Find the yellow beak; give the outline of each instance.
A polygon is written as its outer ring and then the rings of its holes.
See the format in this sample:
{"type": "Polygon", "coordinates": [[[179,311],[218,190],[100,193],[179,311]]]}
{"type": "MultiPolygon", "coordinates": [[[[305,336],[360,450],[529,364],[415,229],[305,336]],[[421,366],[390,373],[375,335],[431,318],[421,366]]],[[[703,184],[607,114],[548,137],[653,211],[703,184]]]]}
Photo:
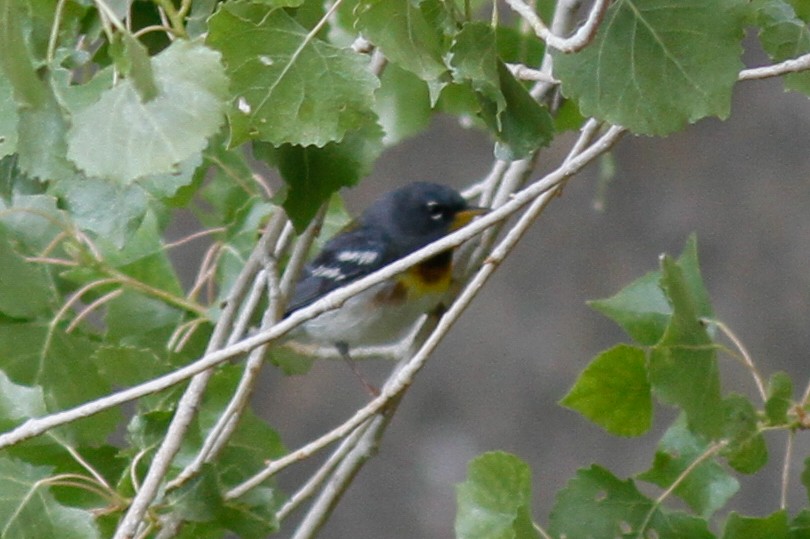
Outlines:
{"type": "Polygon", "coordinates": [[[458,230],[467,224],[474,218],[480,215],[488,213],[491,209],[482,207],[471,207],[456,213],[450,226],[450,231],[458,230]]]}

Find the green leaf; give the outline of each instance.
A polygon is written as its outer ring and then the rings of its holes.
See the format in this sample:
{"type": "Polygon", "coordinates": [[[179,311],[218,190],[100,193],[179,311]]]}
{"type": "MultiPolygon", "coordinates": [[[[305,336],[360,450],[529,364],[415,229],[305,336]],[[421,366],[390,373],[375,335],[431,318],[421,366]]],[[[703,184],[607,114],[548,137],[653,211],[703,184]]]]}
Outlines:
{"type": "MultiPolygon", "coordinates": [[[[0,211],[0,222],[18,248],[21,253],[28,255],[40,253],[50,244],[57,235],[70,226],[68,218],[64,211],[57,209],[57,200],[54,196],[42,195],[21,195],[15,194],[12,198],[9,208],[14,208],[14,211],[0,211]]],[[[52,254],[58,255],[62,252],[57,248],[52,254]]],[[[0,209],[4,206],[0,201],[0,209]]]]}
{"type": "Polygon", "coordinates": [[[766,517],[751,517],[743,516],[735,512],[731,513],[728,518],[723,532],[722,539],[789,539],[787,512],[783,510],[780,510],[766,517]]]}
{"type": "Polygon", "coordinates": [[[142,188],[137,185],[123,185],[119,183],[99,179],[81,178],[77,177],[71,180],[59,182],[53,185],[52,192],[59,195],[76,224],[85,231],[89,231],[121,248],[140,225],[147,210],[147,199],[142,188]]]}
{"type": "Polygon", "coordinates": [[[450,64],[453,69],[453,76],[455,81],[461,83],[468,80],[473,88],[481,97],[494,104],[495,116],[495,123],[498,129],[502,129],[501,114],[506,108],[507,104],[501,88],[496,47],[495,34],[489,24],[480,22],[466,23],[455,36],[450,52],[450,64]]]}
{"type": "Polygon", "coordinates": [[[455,525],[456,537],[462,539],[526,539],[539,537],[533,526],[530,513],[531,507],[531,473],[529,467],[515,456],[502,452],[488,452],[474,459],[468,466],[468,476],[466,481],[456,486],[457,510],[455,525]]]}
{"type": "Polygon", "coordinates": [[[16,101],[20,104],[30,108],[41,108],[48,98],[48,93],[45,87],[37,76],[23,33],[23,28],[26,23],[23,16],[24,6],[15,0],[0,0],[0,49],[3,53],[0,57],[0,70],[4,71],[7,78],[13,88],[16,101]]]}
{"type": "Polygon", "coordinates": [[[697,238],[695,234],[691,234],[688,239],[681,255],[677,260],[677,264],[683,274],[684,285],[688,292],[694,305],[694,309],[698,318],[712,318],[714,314],[709,294],[706,288],[700,271],[697,247],[697,238]]]}
{"type": "MultiPolygon", "coordinates": [[[[340,188],[353,186],[371,170],[371,166],[382,150],[382,132],[378,126],[348,133],[341,143],[329,143],[322,147],[284,145],[272,152],[277,167],[289,189],[283,204],[284,209],[299,233],[303,231],[322,205],[340,188]]],[[[262,157],[261,149],[257,156],[262,157]]],[[[265,153],[269,147],[264,146],[265,153]]]]}
{"type": "Polygon", "coordinates": [[[810,22],[810,3],[806,0],[789,0],[789,2],[792,6],[795,11],[797,16],[802,20],[806,22],[810,22]]]}
{"type": "Polygon", "coordinates": [[[732,89],[743,66],[740,60],[743,21],[733,4],[725,0],[707,0],[686,4],[664,0],[620,0],[610,6],[593,42],[580,52],[573,54],[554,53],[555,76],[561,80],[563,93],[578,102],[582,113],[626,127],[635,133],[653,135],[664,135],[681,129],[684,125],[712,115],[725,118],[729,115],[732,89]]]}
{"type": "Polygon", "coordinates": [[[208,43],[221,51],[230,77],[234,105],[229,113],[231,128],[231,146],[237,145],[249,138],[257,138],[275,145],[288,144],[322,146],[330,142],[341,141],[348,131],[367,125],[372,117],[373,93],[380,83],[367,67],[367,59],[351,50],[340,49],[313,37],[282,9],[274,9],[258,3],[241,1],[225,3],[211,19],[208,43]]]}
{"type": "Polygon", "coordinates": [[[204,466],[200,474],[199,474],[176,490],[171,491],[166,500],[167,510],[185,520],[193,522],[209,522],[215,519],[217,515],[221,510],[223,502],[216,476],[214,466],[209,464],[204,466]]]}
{"type": "Polygon", "coordinates": [[[169,173],[151,175],[140,178],[137,182],[149,194],[162,200],[169,199],[175,196],[180,189],[189,185],[193,182],[196,173],[203,162],[203,158],[202,154],[194,154],[189,158],[182,162],[169,173]]]}
{"type": "Polygon", "coordinates": [[[792,381],[788,374],[781,372],[776,372],[770,378],[768,385],[767,400],[765,404],[765,411],[769,422],[773,425],[784,425],[788,423],[787,413],[792,403],[793,387],[792,381]]]}
{"type": "Polygon", "coordinates": [[[381,85],[375,96],[374,110],[385,133],[383,140],[384,146],[391,146],[426,129],[430,123],[431,111],[429,94],[427,85],[413,74],[399,67],[395,64],[390,64],[383,72],[381,78],[381,85]]]}
{"type": "Polygon", "coordinates": [[[512,63],[521,63],[527,65],[538,65],[541,63],[545,47],[543,42],[537,38],[532,32],[526,32],[519,29],[501,25],[495,28],[497,51],[498,56],[505,62],[512,63]]]}
{"type": "Polygon", "coordinates": [[[50,468],[32,466],[22,461],[6,458],[0,458],[0,490],[3,494],[0,498],[0,520],[3,524],[0,533],[4,539],[26,539],[36,537],[58,537],[62,539],[91,539],[101,537],[95,525],[93,515],[89,512],[59,504],[43,481],[51,476],[50,468]]]}
{"type": "Polygon", "coordinates": [[[663,402],[680,407],[686,413],[690,427],[694,432],[713,438],[719,434],[723,420],[721,403],[720,382],[714,346],[698,316],[702,308],[700,300],[696,299],[687,277],[688,273],[668,255],[661,260],[662,270],[661,284],[672,306],[673,314],[661,341],[651,350],[649,362],[649,376],[655,393],[663,402]]]}
{"type": "Polygon", "coordinates": [[[574,386],[559,403],[579,412],[614,435],[621,436],[639,436],[650,428],[652,420],[652,405],[651,388],[647,378],[645,351],[638,348],[626,345],[618,345],[598,355],[579,376],[574,386]]]}
{"type": "Polygon", "coordinates": [[[105,339],[110,344],[130,346],[137,348],[152,350],[159,355],[165,352],[167,341],[182,320],[182,315],[177,309],[159,300],[126,290],[124,293],[108,302],[105,320],[107,328],[105,339]]]}
{"type": "Polygon", "coordinates": [[[687,503],[689,507],[705,518],[709,518],[716,511],[722,508],[739,489],[739,483],[734,477],[727,473],[723,467],[713,460],[707,460],[689,470],[689,467],[709,449],[709,445],[702,439],[689,431],[682,415],[667,431],[662,438],[658,448],[651,468],[637,477],[642,480],[648,481],[666,489],[677,481],[688,471],[673,492],[687,503]]]}
{"type": "Polygon", "coordinates": [[[10,429],[25,420],[36,417],[40,417],[46,414],[46,407],[42,387],[29,387],[13,383],[4,372],[0,370],[0,427],[4,430],[10,429]]]}
{"type": "Polygon", "coordinates": [[[178,40],[151,61],[160,94],[148,103],[142,103],[132,80],[126,79],[104,93],[98,101],[75,114],[69,135],[68,157],[89,175],[126,183],[145,175],[172,172],[180,163],[206,147],[207,139],[216,133],[223,121],[228,82],[219,60],[221,56],[200,43],[178,40]]]}
{"type": "Polygon", "coordinates": [[[657,537],[661,539],[713,539],[705,520],[680,512],[665,510],[639,492],[632,480],[621,481],[607,470],[596,464],[587,469],[580,469],[575,476],[557,495],[550,517],[550,532],[552,536],[570,539],[580,539],[626,537],[657,537]],[[645,521],[647,526],[640,530],[645,521]]]}
{"type": "MultiPolygon", "coordinates": [[[[800,56],[810,51],[810,31],[805,22],[797,17],[793,7],[788,3],[781,0],[760,0],[756,5],[756,21],[760,28],[759,38],[763,48],[775,63],[800,56]]],[[[786,75],[784,81],[786,89],[798,91],[810,95],[810,73],[805,71],[786,75]]]]}
{"type": "Polygon", "coordinates": [[[287,347],[281,346],[274,346],[268,352],[268,358],[272,364],[280,368],[285,375],[299,375],[306,374],[311,368],[315,360],[314,358],[297,352],[287,347]]]}
{"type": "Polygon", "coordinates": [[[495,157],[504,160],[515,160],[525,158],[541,147],[549,144],[553,137],[553,122],[547,109],[534,100],[520,82],[516,80],[502,61],[497,64],[501,91],[506,99],[506,109],[500,114],[500,124],[494,120],[497,116],[497,107],[479,95],[483,119],[496,133],[495,157]]]}
{"type": "MultiPolygon", "coordinates": [[[[30,386],[41,386],[50,412],[59,411],[110,393],[110,387],[99,375],[91,357],[94,349],[93,342],[76,335],[64,333],[59,327],[51,328],[43,324],[25,323],[0,325],[0,366],[14,383],[30,386]]],[[[68,440],[89,443],[102,443],[114,430],[121,413],[117,410],[109,410],[61,428],[68,435],[68,440]]]]}
{"type": "Polygon", "coordinates": [[[733,393],[723,401],[724,421],[724,436],[729,439],[729,445],[723,452],[727,459],[730,466],[739,472],[749,474],[756,472],[766,464],[768,459],[767,447],[763,436],[759,429],[757,411],[747,398],[733,393]]]}
{"type": "Polygon", "coordinates": [[[418,4],[409,0],[364,0],[358,3],[356,28],[361,33],[382,50],[383,54],[392,62],[409,71],[426,81],[436,81],[448,72],[443,60],[443,37],[437,29],[429,23],[418,4]]]}
{"type": "Polygon", "coordinates": [[[0,69],[0,159],[17,151],[18,129],[18,120],[17,107],[12,94],[12,87],[9,81],[0,69]]]}
{"type": "Polygon", "coordinates": [[[64,112],[51,91],[51,87],[47,87],[46,96],[40,105],[35,108],[20,108],[19,113],[18,142],[19,164],[20,169],[33,178],[44,180],[55,180],[72,177],[76,173],[66,157],[67,147],[66,139],[68,127],[64,117],[64,112]]]}
{"type": "Polygon", "coordinates": [[[645,346],[651,346],[657,343],[663,335],[670,320],[672,309],[659,285],[661,276],[660,272],[650,272],[632,282],[615,295],[605,299],[590,301],[588,305],[617,323],[638,343],[645,346]]]}
{"type": "Polygon", "coordinates": [[[252,488],[248,493],[239,498],[227,501],[220,516],[220,521],[229,529],[242,538],[249,539],[263,539],[279,529],[279,525],[276,513],[280,505],[280,501],[274,489],[264,487],[252,488]]]}
{"type": "Polygon", "coordinates": [[[32,318],[47,311],[55,297],[53,284],[42,265],[28,262],[16,252],[13,245],[4,229],[0,226],[0,313],[16,318],[32,318]]]}
{"type": "Polygon", "coordinates": [[[790,524],[790,528],[789,539],[806,539],[810,538],[810,510],[803,508],[790,524]]]}
{"type": "MultiPolygon", "coordinates": [[[[605,299],[592,301],[588,303],[594,309],[615,321],[638,343],[645,346],[653,346],[661,340],[670,322],[673,309],[661,285],[661,272],[656,271],[647,274],[631,283],[614,296],[605,299]]],[[[709,298],[701,277],[697,252],[697,241],[695,236],[691,234],[677,263],[682,281],[682,285],[688,292],[692,306],[688,308],[694,311],[696,316],[703,318],[711,318],[713,314],[709,298]]]]}
{"type": "Polygon", "coordinates": [[[143,104],[157,97],[159,92],[148,51],[131,33],[126,32],[122,34],[116,34],[117,39],[110,44],[110,52],[114,59],[119,72],[125,77],[129,77],[143,104]]]}
{"type": "Polygon", "coordinates": [[[167,361],[159,356],[153,350],[122,344],[120,345],[108,345],[100,346],[92,355],[93,362],[98,366],[98,373],[112,386],[129,387],[166,373],[169,366],[167,361]]]}

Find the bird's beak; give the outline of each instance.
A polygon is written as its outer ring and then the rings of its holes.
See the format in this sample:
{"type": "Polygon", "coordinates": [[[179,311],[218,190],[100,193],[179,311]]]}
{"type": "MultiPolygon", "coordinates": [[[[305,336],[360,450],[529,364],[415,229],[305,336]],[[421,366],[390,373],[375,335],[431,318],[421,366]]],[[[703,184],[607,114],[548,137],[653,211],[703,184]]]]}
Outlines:
{"type": "Polygon", "coordinates": [[[477,216],[485,214],[489,212],[491,208],[477,207],[468,207],[468,208],[457,213],[454,217],[450,225],[450,230],[453,231],[460,229],[471,221],[477,216]]]}

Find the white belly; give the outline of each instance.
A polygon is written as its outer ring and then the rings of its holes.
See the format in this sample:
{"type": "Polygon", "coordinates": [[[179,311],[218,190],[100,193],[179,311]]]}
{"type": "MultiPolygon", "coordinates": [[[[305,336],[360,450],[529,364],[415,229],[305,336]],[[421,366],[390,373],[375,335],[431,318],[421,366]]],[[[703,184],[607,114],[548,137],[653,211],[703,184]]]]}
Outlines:
{"type": "Polygon", "coordinates": [[[395,303],[389,302],[375,305],[369,309],[370,299],[385,294],[386,288],[392,286],[387,283],[380,283],[349,299],[340,308],[326,312],[305,323],[291,333],[290,339],[304,343],[331,346],[339,342],[347,343],[350,348],[393,344],[405,336],[421,316],[434,310],[441,302],[443,294],[426,294],[415,300],[406,297],[404,301],[395,303]]]}

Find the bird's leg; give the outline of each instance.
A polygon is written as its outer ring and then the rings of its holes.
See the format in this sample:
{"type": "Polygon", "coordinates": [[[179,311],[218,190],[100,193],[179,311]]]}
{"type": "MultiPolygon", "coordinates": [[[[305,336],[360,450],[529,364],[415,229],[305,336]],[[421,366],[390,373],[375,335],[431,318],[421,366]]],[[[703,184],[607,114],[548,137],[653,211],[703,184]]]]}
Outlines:
{"type": "Polygon", "coordinates": [[[354,374],[360,381],[366,390],[370,393],[372,397],[376,397],[380,395],[380,390],[368,382],[357,366],[356,363],[351,356],[348,344],[342,341],[335,343],[335,347],[340,355],[348,365],[354,374]]]}

